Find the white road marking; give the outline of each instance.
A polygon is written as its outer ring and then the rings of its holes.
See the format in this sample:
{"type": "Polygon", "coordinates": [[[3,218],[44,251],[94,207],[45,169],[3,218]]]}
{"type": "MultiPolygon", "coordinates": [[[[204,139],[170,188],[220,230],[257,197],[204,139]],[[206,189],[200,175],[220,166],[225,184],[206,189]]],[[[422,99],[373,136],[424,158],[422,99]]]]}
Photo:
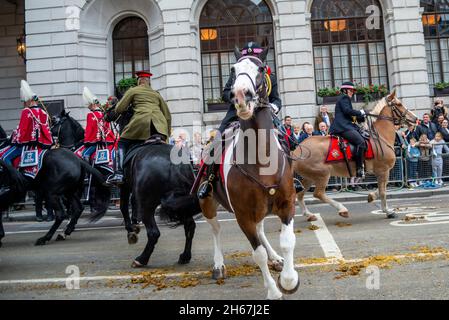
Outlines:
{"type": "Polygon", "coordinates": [[[319,228],[314,231],[317,238],[323,250],[324,254],[326,258],[343,259],[343,256],[341,252],[332,235],[329,231],[320,214],[314,214],[318,220],[311,222],[311,224],[319,228]]]}
{"type": "MultiPolygon", "coordinates": [[[[26,279],[4,280],[0,280],[0,285],[31,284],[54,283],[66,283],[67,278],[38,278],[36,279],[26,279]]],[[[330,259],[327,261],[316,263],[309,263],[295,264],[295,269],[302,269],[315,267],[337,265],[341,263],[357,263],[365,261],[367,258],[358,258],[354,259],[330,259]]],[[[130,275],[110,276],[91,276],[75,278],[71,276],[70,280],[89,281],[123,280],[140,279],[144,278],[144,276],[137,274],[128,274],[130,275]]],[[[181,277],[187,275],[206,275],[210,273],[210,271],[185,271],[187,272],[167,273],[156,274],[151,277],[157,278],[161,277],[172,278],[181,277]]],[[[446,252],[440,252],[436,253],[420,253],[416,254],[411,257],[405,254],[392,256],[392,259],[400,259],[411,258],[411,259],[423,257],[437,257],[446,255],[446,252]]]]}

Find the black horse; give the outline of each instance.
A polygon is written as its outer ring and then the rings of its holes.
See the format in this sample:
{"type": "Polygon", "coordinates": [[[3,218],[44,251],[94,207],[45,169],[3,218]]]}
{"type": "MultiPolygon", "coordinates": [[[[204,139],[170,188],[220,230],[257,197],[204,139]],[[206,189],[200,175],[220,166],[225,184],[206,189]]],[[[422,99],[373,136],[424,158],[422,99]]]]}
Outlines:
{"type": "MultiPolygon", "coordinates": [[[[190,191],[194,181],[193,167],[190,163],[176,164],[171,161],[171,154],[174,147],[166,144],[157,143],[138,146],[129,151],[124,166],[126,181],[120,188],[120,207],[125,223],[125,228],[128,234],[128,241],[131,245],[137,242],[140,229],[137,223],[142,220],[146,228],[148,240],[145,248],[141,255],[132,262],[132,267],[142,267],[148,264],[149,259],[160,236],[160,232],[156,223],[155,216],[156,210],[159,206],[158,213],[162,220],[169,220],[177,225],[184,225],[186,240],[183,253],[179,257],[178,263],[185,264],[191,261],[191,247],[196,225],[193,217],[201,212],[197,195],[190,195],[190,191]],[[132,214],[130,218],[129,207],[130,201],[132,206],[132,214]]],[[[120,115],[115,112],[115,101],[112,106],[105,114],[105,121],[118,123],[121,132],[126,127],[133,115],[133,107],[131,103],[126,112],[120,115]]]]}
{"type": "MultiPolygon", "coordinates": [[[[84,137],[84,130],[80,124],[72,117],[71,117],[69,112],[63,110],[60,114],[52,118],[52,123],[51,132],[58,146],[69,150],[74,151],[83,145],[84,137]]],[[[89,204],[91,208],[91,212],[95,215],[101,215],[105,213],[104,209],[105,203],[110,201],[111,196],[111,192],[110,188],[103,185],[102,182],[97,179],[92,179],[90,182],[90,187],[88,191],[89,204]]],[[[110,173],[101,167],[94,167],[102,174],[105,180],[110,173]]],[[[43,207],[41,203],[40,208],[43,207]]]]}
{"type": "MultiPolygon", "coordinates": [[[[52,117],[52,121],[51,132],[55,142],[61,147],[74,151],[83,144],[84,136],[84,130],[78,122],[70,116],[70,112],[66,112],[64,108],[59,114],[52,117]]],[[[35,193],[35,201],[36,217],[42,219],[43,199],[42,193],[38,189],[35,193]]],[[[53,208],[46,202],[47,217],[47,221],[52,221],[54,217],[53,208]]]]}
{"type": "Polygon", "coordinates": [[[126,159],[124,167],[125,171],[126,183],[120,188],[120,207],[125,223],[125,227],[128,233],[128,240],[130,244],[137,242],[136,226],[132,224],[138,220],[143,222],[146,228],[148,240],[143,252],[133,261],[132,266],[136,268],[147,265],[160,235],[155,216],[156,210],[159,206],[158,212],[161,219],[165,219],[184,226],[186,240],[183,253],[179,256],[178,263],[183,264],[189,263],[191,259],[191,248],[196,226],[194,216],[202,212],[196,195],[189,195],[195,178],[191,164],[176,164],[171,161],[170,155],[174,146],[162,143],[160,144],[151,144],[137,147],[129,152],[128,156],[134,154],[130,159],[126,159]],[[131,220],[129,212],[129,202],[132,193],[133,216],[131,220]]]}
{"type": "MultiPolygon", "coordinates": [[[[24,195],[26,191],[35,190],[39,190],[47,203],[55,212],[55,221],[47,234],[36,241],[36,245],[43,245],[50,241],[52,237],[66,216],[64,205],[67,209],[67,213],[70,218],[70,222],[65,229],[63,235],[58,236],[58,240],[64,239],[72,233],[79,218],[83,210],[83,206],[81,202],[81,198],[84,187],[84,178],[86,173],[92,174],[94,180],[100,184],[104,182],[104,176],[97,170],[93,168],[87,163],[81,160],[68,150],[62,148],[48,150],[44,157],[42,167],[35,179],[33,180],[26,178],[15,169],[4,162],[0,160],[0,184],[8,186],[12,189],[2,197],[0,210],[5,210],[24,195]]],[[[109,203],[108,201],[97,201],[96,204],[100,213],[104,214],[107,210],[109,203]]]]}

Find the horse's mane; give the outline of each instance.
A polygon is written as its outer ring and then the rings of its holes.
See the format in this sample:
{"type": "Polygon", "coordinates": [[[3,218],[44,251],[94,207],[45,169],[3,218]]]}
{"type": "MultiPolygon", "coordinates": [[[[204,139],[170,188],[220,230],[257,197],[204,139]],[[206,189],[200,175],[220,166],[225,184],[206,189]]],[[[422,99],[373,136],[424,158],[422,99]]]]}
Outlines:
{"type": "Polygon", "coordinates": [[[382,100],[379,100],[375,107],[374,107],[370,113],[374,115],[380,115],[380,114],[385,106],[386,106],[385,101],[385,99],[380,99],[382,100]]]}
{"type": "Polygon", "coordinates": [[[71,125],[74,130],[74,134],[76,138],[76,140],[80,140],[84,138],[84,130],[80,123],[74,119],[74,118],[67,114],[68,115],[66,115],[71,125]]]}

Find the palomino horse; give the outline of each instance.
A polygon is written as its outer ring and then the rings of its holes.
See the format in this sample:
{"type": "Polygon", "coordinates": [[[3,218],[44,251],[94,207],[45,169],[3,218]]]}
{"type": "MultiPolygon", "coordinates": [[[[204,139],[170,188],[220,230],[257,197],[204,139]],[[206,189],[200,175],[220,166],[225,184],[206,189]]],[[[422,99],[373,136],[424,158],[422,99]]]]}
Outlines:
{"type": "MultiPolygon", "coordinates": [[[[366,114],[376,119],[370,126],[370,130],[371,134],[370,141],[373,147],[374,158],[366,161],[366,171],[375,175],[378,183],[378,189],[368,195],[368,202],[371,202],[380,197],[382,210],[387,216],[387,218],[393,218],[397,217],[394,211],[388,208],[386,198],[386,187],[389,177],[389,173],[395,163],[396,158],[394,150],[395,134],[394,124],[397,123],[403,124],[407,122],[412,123],[416,123],[417,117],[403,105],[394,92],[388,96],[379,101],[371,113],[366,114]]],[[[303,177],[304,191],[298,193],[297,197],[302,211],[311,220],[316,220],[305,205],[304,200],[304,194],[314,183],[315,187],[314,196],[324,202],[329,204],[338,210],[338,214],[345,218],[349,217],[348,209],[343,205],[334,200],[330,199],[325,193],[325,189],[331,176],[344,177],[350,177],[345,162],[329,163],[325,162],[329,148],[330,138],[314,136],[307,139],[293,152],[297,157],[303,150],[309,150],[310,155],[307,159],[295,161],[294,166],[294,171],[303,177]]],[[[350,166],[352,172],[355,172],[355,163],[351,161],[350,166]]]]}
{"type": "Polygon", "coordinates": [[[268,290],[268,299],[282,299],[282,292],[288,294],[294,293],[299,288],[299,277],[294,268],[293,252],[296,240],[293,228],[295,209],[295,191],[293,186],[291,165],[278,144],[275,136],[271,108],[268,101],[267,88],[269,86],[262,60],[252,57],[243,57],[236,51],[237,62],[234,66],[236,77],[233,89],[240,129],[232,140],[232,144],[225,152],[222,177],[213,182],[213,194],[200,202],[203,213],[212,228],[214,240],[214,260],[213,279],[225,278],[226,273],[221,246],[220,227],[217,217],[217,204],[219,203],[235,214],[238,224],[248,239],[253,249],[253,259],[262,271],[265,286],[268,290]],[[280,238],[280,245],[284,258],[280,257],[270,245],[264,233],[264,218],[271,213],[276,214],[282,222],[280,238]],[[268,259],[283,267],[277,286],[270,273],[268,266],[268,259]],[[272,172],[263,171],[274,164],[272,172]],[[252,134],[255,140],[245,142],[252,134]],[[236,156],[242,156],[241,161],[236,161],[236,156]]]}

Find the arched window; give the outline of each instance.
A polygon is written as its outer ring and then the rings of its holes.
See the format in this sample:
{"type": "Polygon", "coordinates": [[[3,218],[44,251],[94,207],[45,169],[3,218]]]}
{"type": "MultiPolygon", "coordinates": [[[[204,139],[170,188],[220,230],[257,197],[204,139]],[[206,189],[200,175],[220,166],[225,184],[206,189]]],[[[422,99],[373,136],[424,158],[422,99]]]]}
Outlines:
{"type": "Polygon", "coordinates": [[[231,66],[235,63],[234,50],[235,46],[242,48],[248,41],[254,41],[270,49],[267,61],[273,71],[275,71],[273,25],[272,16],[269,8],[263,0],[209,0],[202,11],[199,24],[200,28],[203,86],[203,94],[206,107],[206,111],[212,111],[212,104],[220,102],[223,90],[229,76],[231,66]]]}
{"type": "Polygon", "coordinates": [[[435,84],[441,82],[449,82],[449,2],[445,1],[429,0],[425,1],[421,1],[421,7],[424,7],[424,12],[422,18],[426,47],[427,66],[429,78],[429,85],[432,93],[435,84]]]}
{"type": "Polygon", "coordinates": [[[149,69],[149,56],[148,35],[146,23],[140,17],[129,17],[120,21],[115,27],[113,33],[113,46],[114,68],[114,77],[115,84],[116,86],[121,79],[126,78],[133,77],[136,71],[149,69]]]}
{"type": "Polygon", "coordinates": [[[312,5],[312,15],[311,19],[314,56],[316,86],[317,90],[328,87],[339,87],[343,81],[355,81],[364,85],[381,84],[388,86],[388,77],[385,48],[384,31],[381,7],[378,0],[315,0],[312,5]]]}

